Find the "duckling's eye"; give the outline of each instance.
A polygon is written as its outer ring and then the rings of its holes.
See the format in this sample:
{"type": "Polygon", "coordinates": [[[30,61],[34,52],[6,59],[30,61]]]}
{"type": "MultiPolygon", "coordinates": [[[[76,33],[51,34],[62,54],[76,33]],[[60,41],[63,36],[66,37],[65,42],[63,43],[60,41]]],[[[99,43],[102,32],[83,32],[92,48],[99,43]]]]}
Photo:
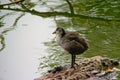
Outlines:
{"type": "Polygon", "coordinates": [[[62,29],[57,30],[60,32],[62,32],[62,29]]]}

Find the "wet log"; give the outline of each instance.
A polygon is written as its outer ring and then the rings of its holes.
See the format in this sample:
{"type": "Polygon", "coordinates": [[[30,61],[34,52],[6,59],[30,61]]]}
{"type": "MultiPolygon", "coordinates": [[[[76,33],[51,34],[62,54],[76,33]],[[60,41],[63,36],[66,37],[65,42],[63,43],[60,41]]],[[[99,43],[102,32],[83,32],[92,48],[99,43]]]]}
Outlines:
{"type": "Polygon", "coordinates": [[[79,65],[75,65],[75,70],[74,68],[70,68],[70,65],[69,64],[62,66],[55,67],[54,69],[47,71],[49,72],[40,77],[33,80],[111,80],[112,78],[117,76],[116,70],[115,72],[113,69],[113,68],[117,67],[119,65],[119,61],[105,57],[98,56],[94,56],[96,57],[87,58],[77,61],[77,64],[79,65]]]}

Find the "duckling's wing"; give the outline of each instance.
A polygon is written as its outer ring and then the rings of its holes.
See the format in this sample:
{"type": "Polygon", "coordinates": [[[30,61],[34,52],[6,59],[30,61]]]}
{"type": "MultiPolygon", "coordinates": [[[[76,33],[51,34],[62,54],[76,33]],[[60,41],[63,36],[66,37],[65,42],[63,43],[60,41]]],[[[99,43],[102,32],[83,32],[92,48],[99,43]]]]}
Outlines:
{"type": "Polygon", "coordinates": [[[88,43],[87,42],[82,36],[75,32],[71,32],[66,35],[66,36],[68,40],[73,41],[73,40],[79,43],[85,47],[86,48],[88,48],[88,43]]]}
{"type": "Polygon", "coordinates": [[[70,32],[68,33],[67,33],[65,37],[69,40],[71,41],[75,40],[74,41],[81,43],[84,42],[84,38],[83,40],[82,36],[75,32],[70,32]]]}

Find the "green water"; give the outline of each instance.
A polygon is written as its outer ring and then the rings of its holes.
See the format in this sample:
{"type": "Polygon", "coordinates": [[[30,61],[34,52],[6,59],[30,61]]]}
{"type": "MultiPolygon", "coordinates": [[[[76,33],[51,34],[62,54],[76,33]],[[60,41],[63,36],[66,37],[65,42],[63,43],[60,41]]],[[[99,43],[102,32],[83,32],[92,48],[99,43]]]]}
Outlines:
{"type": "MultiPolygon", "coordinates": [[[[64,18],[62,17],[56,18],[56,22],[57,26],[55,27],[62,27],[69,30],[73,30],[78,32],[84,36],[88,41],[89,45],[89,50],[85,52],[82,56],[83,57],[90,57],[98,55],[103,56],[107,56],[113,58],[119,58],[120,56],[120,20],[120,14],[119,16],[120,10],[120,4],[119,6],[120,1],[118,0],[83,0],[79,0],[72,3],[75,13],[79,14],[84,15],[90,16],[92,18],[88,18],[72,17],[69,18],[65,17],[64,18]],[[95,19],[96,16],[99,19],[95,19]]],[[[49,57],[53,59],[54,59],[53,62],[59,63],[64,62],[64,58],[65,60],[68,59],[66,60],[70,59],[68,58],[69,56],[65,54],[64,50],[61,49],[54,41],[55,40],[51,40],[51,42],[45,42],[45,45],[48,46],[48,51],[52,56],[49,57]],[[58,56],[59,59],[57,60],[55,60],[58,56]],[[62,55],[63,54],[65,55],[62,55]],[[65,57],[66,56],[68,57],[65,57]]]]}
{"type": "MultiPolygon", "coordinates": [[[[89,44],[89,48],[84,54],[80,55],[78,55],[78,58],[85,57],[99,56],[107,56],[107,57],[119,59],[120,55],[119,52],[120,54],[120,34],[119,36],[120,32],[120,27],[116,25],[119,25],[119,22],[118,24],[115,22],[111,22],[106,24],[108,24],[108,26],[104,25],[99,25],[91,27],[86,26],[80,27],[72,27],[72,29],[74,29],[74,31],[76,31],[82,34],[83,37],[85,37],[89,44]],[[110,25],[111,23],[111,27],[110,25]],[[112,25],[113,24],[115,25],[112,25]]],[[[70,60],[70,54],[66,54],[68,53],[62,49],[54,40],[54,38],[51,42],[47,42],[43,43],[47,46],[48,46],[48,53],[50,53],[50,56],[48,56],[49,58],[48,63],[50,59],[50,64],[52,59],[53,60],[52,62],[57,64],[61,64],[63,61],[63,63],[65,62],[69,62],[70,60]]],[[[52,65],[54,64],[50,65],[50,66],[54,66],[52,65]]]]}
{"type": "MultiPolygon", "coordinates": [[[[56,18],[56,23],[58,27],[62,27],[65,29],[79,32],[81,34],[86,38],[89,44],[89,50],[87,50],[84,54],[76,56],[78,61],[81,58],[96,56],[105,56],[116,59],[120,59],[120,14],[120,4],[119,6],[120,1],[118,0],[83,0],[79,0],[74,3],[73,3],[76,14],[77,13],[87,15],[92,17],[88,19],[84,18],[75,17],[67,18],[56,18]],[[98,19],[94,19],[94,17],[96,17],[104,19],[105,20],[98,19]]],[[[43,43],[47,46],[48,46],[48,50],[49,56],[45,57],[44,58],[42,63],[40,63],[40,68],[50,67],[53,68],[53,67],[58,65],[62,65],[66,63],[70,63],[71,59],[70,54],[69,54],[60,47],[53,39],[51,42],[47,42],[43,43]]]]}

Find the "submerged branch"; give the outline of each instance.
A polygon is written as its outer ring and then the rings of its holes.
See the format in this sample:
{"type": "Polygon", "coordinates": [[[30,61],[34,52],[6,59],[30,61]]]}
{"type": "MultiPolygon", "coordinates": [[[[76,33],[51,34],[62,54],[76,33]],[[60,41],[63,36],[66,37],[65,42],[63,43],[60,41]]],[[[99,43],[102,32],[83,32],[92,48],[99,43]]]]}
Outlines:
{"type": "Polygon", "coordinates": [[[20,19],[21,18],[26,14],[24,13],[22,14],[18,17],[16,19],[13,25],[14,26],[16,26],[18,22],[20,19]]]}
{"type": "Polygon", "coordinates": [[[20,19],[21,18],[26,14],[24,13],[23,13],[18,17],[17,17],[12,26],[4,30],[2,33],[3,34],[7,33],[7,32],[12,30],[16,28],[17,27],[15,27],[20,19]]]}
{"type": "Polygon", "coordinates": [[[16,26],[21,17],[22,17],[26,14],[24,13],[22,14],[18,17],[16,19],[12,26],[8,28],[1,32],[0,37],[0,44],[2,45],[0,49],[1,52],[5,47],[5,39],[3,35],[9,31],[10,31],[16,28],[15,26],[16,26]]]}
{"type": "Polygon", "coordinates": [[[1,52],[5,47],[5,40],[3,35],[1,33],[0,36],[0,40],[1,38],[0,43],[2,45],[0,49],[1,52]]]}
{"type": "Polygon", "coordinates": [[[0,19],[2,19],[7,16],[10,15],[11,15],[15,12],[10,12],[12,13],[3,14],[5,15],[0,16],[0,19]]]}

